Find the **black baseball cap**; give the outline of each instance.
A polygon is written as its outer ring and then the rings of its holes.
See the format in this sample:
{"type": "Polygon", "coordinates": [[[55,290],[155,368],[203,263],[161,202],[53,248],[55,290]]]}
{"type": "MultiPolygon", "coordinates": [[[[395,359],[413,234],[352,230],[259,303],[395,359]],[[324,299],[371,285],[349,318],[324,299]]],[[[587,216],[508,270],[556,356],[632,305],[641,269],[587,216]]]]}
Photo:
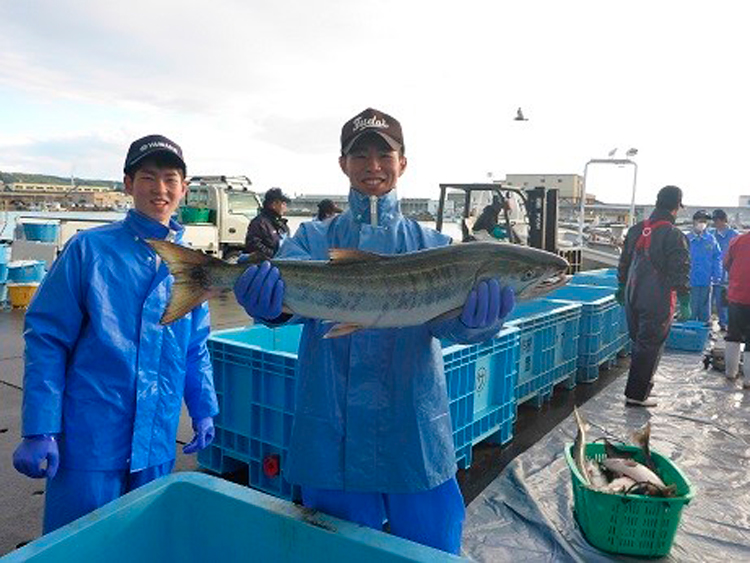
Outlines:
{"type": "Polygon", "coordinates": [[[341,132],[341,155],[347,155],[356,142],[365,135],[375,134],[381,137],[393,150],[400,151],[404,149],[403,135],[400,123],[390,115],[369,107],[345,123],[341,132]]]}
{"type": "Polygon", "coordinates": [[[693,218],[694,221],[699,220],[703,220],[707,221],[711,219],[711,215],[709,215],[707,211],[703,210],[699,210],[694,213],[693,218]]]}
{"type": "Polygon", "coordinates": [[[715,220],[720,220],[727,221],[728,217],[726,212],[722,209],[717,209],[713,211],[712,215],[712,219],[715,220]]]}
{"type": "Polygon", "coordinates": [[[323,199],[318,203],[318,207],[319,213],[327,214],[328,213],[341,213],[343,210],[339,207],[330,199],[323,199]]]}
{"type": "Polygon", "coordinates": [[[664,186],[658,193],[656,203],[656,207],[668,210],[671,210],[684,207],[682,204],[682,190],[676,186],[664,186]]]}
{"type": "Polygon", "coordinates": [[[265,193],[264,200],[264,206],[274,202],[275,201],[282,201],[288,204],[292,200],[287,196],[286,196],[280,188],[271,188],[265,193]]]}
{"type": "Polygon", "coordinates": [[[161,135],[149,135],[136,140],[131,144],[126,157],[124,168],[124,172],[128,174],[134,166],[146,158],[157,155],[166,156],[169,160],[173,160],[178,167],[182,169],[184,175],[186,175],[186,166],[184,161],[181,147],[177,144],[166,137],[161,135]]]}

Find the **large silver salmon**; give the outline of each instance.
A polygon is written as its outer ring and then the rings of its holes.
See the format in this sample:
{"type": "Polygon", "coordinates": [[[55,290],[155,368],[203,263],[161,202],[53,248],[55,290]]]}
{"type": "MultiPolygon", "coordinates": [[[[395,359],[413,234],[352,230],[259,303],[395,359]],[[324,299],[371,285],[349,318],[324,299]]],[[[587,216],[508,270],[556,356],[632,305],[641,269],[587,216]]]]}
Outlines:
{"type": "MultiPolygon", "coordinates": [[[[473,287],[480,281],[499,278],[502,284],[513,287],[517,299],[527,299],[539,296],[566,283],[567,261],[553,253],[513,244],[477,242],[440,247],[411,253],[388,256],[347,249],[332,249],[328,261],[290,260],[272,260],[285,284],[284,311],[305,317],[333,321],[346,333],[359,328],[379,328],[413,326],[435,319],[457,316],[473,287]]],[[[213,295],[225,291],[231,291],[236,281],[250,264],[230,264],[200,252],[165,241],[147,240],[167,264],[175,279],[171,299],[161,320],[162,324],[167,324],[179,318],[213,295]]]]}

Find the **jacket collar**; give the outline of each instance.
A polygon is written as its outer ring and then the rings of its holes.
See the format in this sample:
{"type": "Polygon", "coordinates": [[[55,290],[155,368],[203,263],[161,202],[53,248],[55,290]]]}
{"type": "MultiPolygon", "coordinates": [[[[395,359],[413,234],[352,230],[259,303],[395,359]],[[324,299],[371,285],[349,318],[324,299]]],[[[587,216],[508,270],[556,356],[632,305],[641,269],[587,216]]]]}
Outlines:
{"type": "MultiPolygon", "coordinates": [[[[401,215],[399,201],[395,187],[393,190],[377,198],[377,226],[386,226],[391,225],[397,221],[401,215]]],[[[348,197],[349,209],[355,222],[363,224],[370,224],[370,197],[361,193],[353,188],[351,188],[348,197]]]]}
{"type": "Polygon", "coordinates": [[[168,227],[134,209],[130,209],[124,221],[126,226],[131,229],[134,233],[142,238],[166,239],[171,235],[176,243],[181,241],[184,231],[184,227],[172,219],[171,219],[168,227]]]}

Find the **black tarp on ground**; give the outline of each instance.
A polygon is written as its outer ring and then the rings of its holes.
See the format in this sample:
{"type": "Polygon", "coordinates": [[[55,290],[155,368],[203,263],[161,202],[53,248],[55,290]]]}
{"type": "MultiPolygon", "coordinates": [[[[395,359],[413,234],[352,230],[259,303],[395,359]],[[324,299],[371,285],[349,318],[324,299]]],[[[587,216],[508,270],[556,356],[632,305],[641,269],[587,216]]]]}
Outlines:
{"type": "MultiPolygon", "coordinates": [[[[653,395],[659,400],[659,406],[652,409],[624,407],[625,374],[580,408],[589,425],[588,440],[603,436],[629,442],[630,433],[651,420],[651,447],[674,461],[696,488],[695,499],[683,509],[681,522],[670,556],[659,561],[750,561],[750,390],[742,390],[741,380],[729,381],[718,371],[704,370],[699,354],[672,354],[666,353],[656,376],[653,395]]],[[[563,453],[564,443],[573,441],[577,430],[572,415],[516,460],[468,507],[464,535],[464,555],[479,561],[627,561],[636,559],[607,554],[589,545],[583,537],[573,517],[573,499],[570,475],[563,453]]]]}

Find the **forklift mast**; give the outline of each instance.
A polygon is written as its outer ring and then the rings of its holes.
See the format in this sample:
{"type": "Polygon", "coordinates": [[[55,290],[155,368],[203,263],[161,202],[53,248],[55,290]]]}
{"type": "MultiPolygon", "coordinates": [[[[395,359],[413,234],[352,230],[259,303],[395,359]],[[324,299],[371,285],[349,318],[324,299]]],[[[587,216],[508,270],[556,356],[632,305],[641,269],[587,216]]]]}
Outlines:
{"type": "Polygon", "coordinates": [[[529,246],[538,248],[557,253],[558,203],[558,190],[554,188],[537,187],[530,190],[523,190],[496,183],[484,184],[440,184],[440,198],[438,204],[438,215],[436,219],[436,230],[442,231],[448,189],[460,190],[465,191],[463,215],[464,220],[469,217],[472,192],[483,191],[488,191],[499,198],[503,205],[504,223],[511,241],[519,244],[520,240],[513,236],[508,209],[506,205],[508,192],[512,192],[518,194],[524,206],[529,226],[528,239],[529,246]]]}

